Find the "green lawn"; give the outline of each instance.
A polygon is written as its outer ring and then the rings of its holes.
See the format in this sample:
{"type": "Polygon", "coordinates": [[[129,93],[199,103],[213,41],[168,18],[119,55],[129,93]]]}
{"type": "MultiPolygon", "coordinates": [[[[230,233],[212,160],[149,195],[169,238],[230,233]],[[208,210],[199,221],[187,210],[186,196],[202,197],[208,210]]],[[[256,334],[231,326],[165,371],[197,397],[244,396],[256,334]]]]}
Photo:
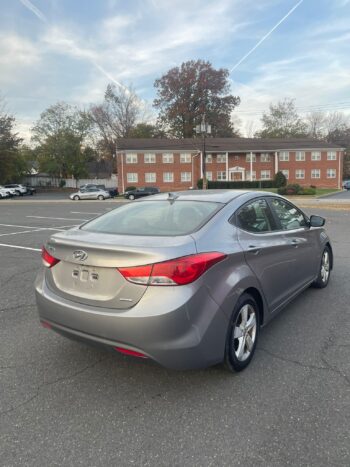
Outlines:
{"type": "MultiPolygon", "coordinates": [[[[333,193],[341,191],[341,190],[336,189],[320,188],[316,188],[316,194],[314,195],[300,195],[298,196],[312,197],[316,197],[333,193]]],[[[263,191],[277,193],[277,188],[257,188],[255,189],[250,190],[252,191],[263,191]]]]}

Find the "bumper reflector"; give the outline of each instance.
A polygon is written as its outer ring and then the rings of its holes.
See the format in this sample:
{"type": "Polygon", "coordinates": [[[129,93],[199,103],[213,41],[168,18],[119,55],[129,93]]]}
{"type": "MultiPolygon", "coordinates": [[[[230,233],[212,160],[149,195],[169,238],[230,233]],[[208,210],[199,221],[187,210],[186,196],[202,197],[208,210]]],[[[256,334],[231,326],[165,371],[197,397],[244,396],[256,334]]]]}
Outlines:
{"type": "Polygon", "coordinates": [[[131,350],[126,348],[120,347],[114,347],[115,350],[125,355],[127,355],[140,358],[148,358],[147,356],[139,352],[131,350]]]}

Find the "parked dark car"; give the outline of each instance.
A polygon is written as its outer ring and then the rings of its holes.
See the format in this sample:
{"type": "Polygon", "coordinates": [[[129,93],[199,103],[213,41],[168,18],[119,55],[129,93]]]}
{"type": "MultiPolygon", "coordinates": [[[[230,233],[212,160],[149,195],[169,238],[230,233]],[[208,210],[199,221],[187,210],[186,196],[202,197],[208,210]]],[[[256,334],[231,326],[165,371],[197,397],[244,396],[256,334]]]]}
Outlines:
{"type": "Polygon", "coordinates": [[[343,188],[347,190],[350,190],[350,180],[346,181],[344,181],[343,184],[343,188]]]}
{"type": "Polygon", "coordinates": [[[160,193],[159,189],[155,187],[140,187],[130,191],[125,191],[124,196],[126,199],[133,200],[138,198],[156,194],[160,193]]]}
{"type": "Polygon", "coordinates": [[[35,193],[36,195],[36,188],[32,186],[28,185],[24,185],[27,190],[27,193],[25,194],[33,196],[35,193]]]}

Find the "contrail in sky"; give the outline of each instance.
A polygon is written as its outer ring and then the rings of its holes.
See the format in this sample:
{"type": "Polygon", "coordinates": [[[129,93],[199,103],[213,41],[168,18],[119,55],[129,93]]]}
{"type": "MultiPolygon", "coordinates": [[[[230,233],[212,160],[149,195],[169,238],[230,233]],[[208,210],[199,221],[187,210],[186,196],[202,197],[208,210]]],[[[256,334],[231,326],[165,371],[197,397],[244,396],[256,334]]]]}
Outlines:
{"type": "MultiPolygon", "coordinates": [[[[47,18],[42,11],[35,6],[30,0],[20,0],[21,3],[43,22],[47,23],[48,22],[47,18]]],[[[92,60],[88,59],[93,66],[98,70],[105,76],[119,87],[123,89],[128,93],[129,91],[127,88],[111,76],[103,67],[92,60]]]]}
{"type": "Polygon", "coordinates": [[[254,47],[247,52],[230,70],[230,73],[236,69],[240,64],[264,42],[274,31],[276,29],[285,21],[304,0],[300,0],[297,4],[292,7],[284,17],[277,22],[274,27],[267,32],[254,46],[254,47]]]}

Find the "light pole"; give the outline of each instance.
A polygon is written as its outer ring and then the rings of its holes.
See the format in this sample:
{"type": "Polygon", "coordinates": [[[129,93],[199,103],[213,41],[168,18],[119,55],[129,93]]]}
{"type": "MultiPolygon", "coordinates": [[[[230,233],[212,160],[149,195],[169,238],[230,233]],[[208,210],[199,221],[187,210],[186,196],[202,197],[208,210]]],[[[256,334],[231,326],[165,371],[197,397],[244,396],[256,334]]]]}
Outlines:
{"type": "Polygon", "coordinates": [[[202,122],[196,126],[196,132],[197,136],[198,134],[202,135],[202,157],[203,179],[203,190],[207,189],[206,168],[206,159],[205,161],[206,153],[206,136],[210,134],[211,134],[211,125],[207,124],[205,120],[205,113],[202,118],[202,122]]]}

